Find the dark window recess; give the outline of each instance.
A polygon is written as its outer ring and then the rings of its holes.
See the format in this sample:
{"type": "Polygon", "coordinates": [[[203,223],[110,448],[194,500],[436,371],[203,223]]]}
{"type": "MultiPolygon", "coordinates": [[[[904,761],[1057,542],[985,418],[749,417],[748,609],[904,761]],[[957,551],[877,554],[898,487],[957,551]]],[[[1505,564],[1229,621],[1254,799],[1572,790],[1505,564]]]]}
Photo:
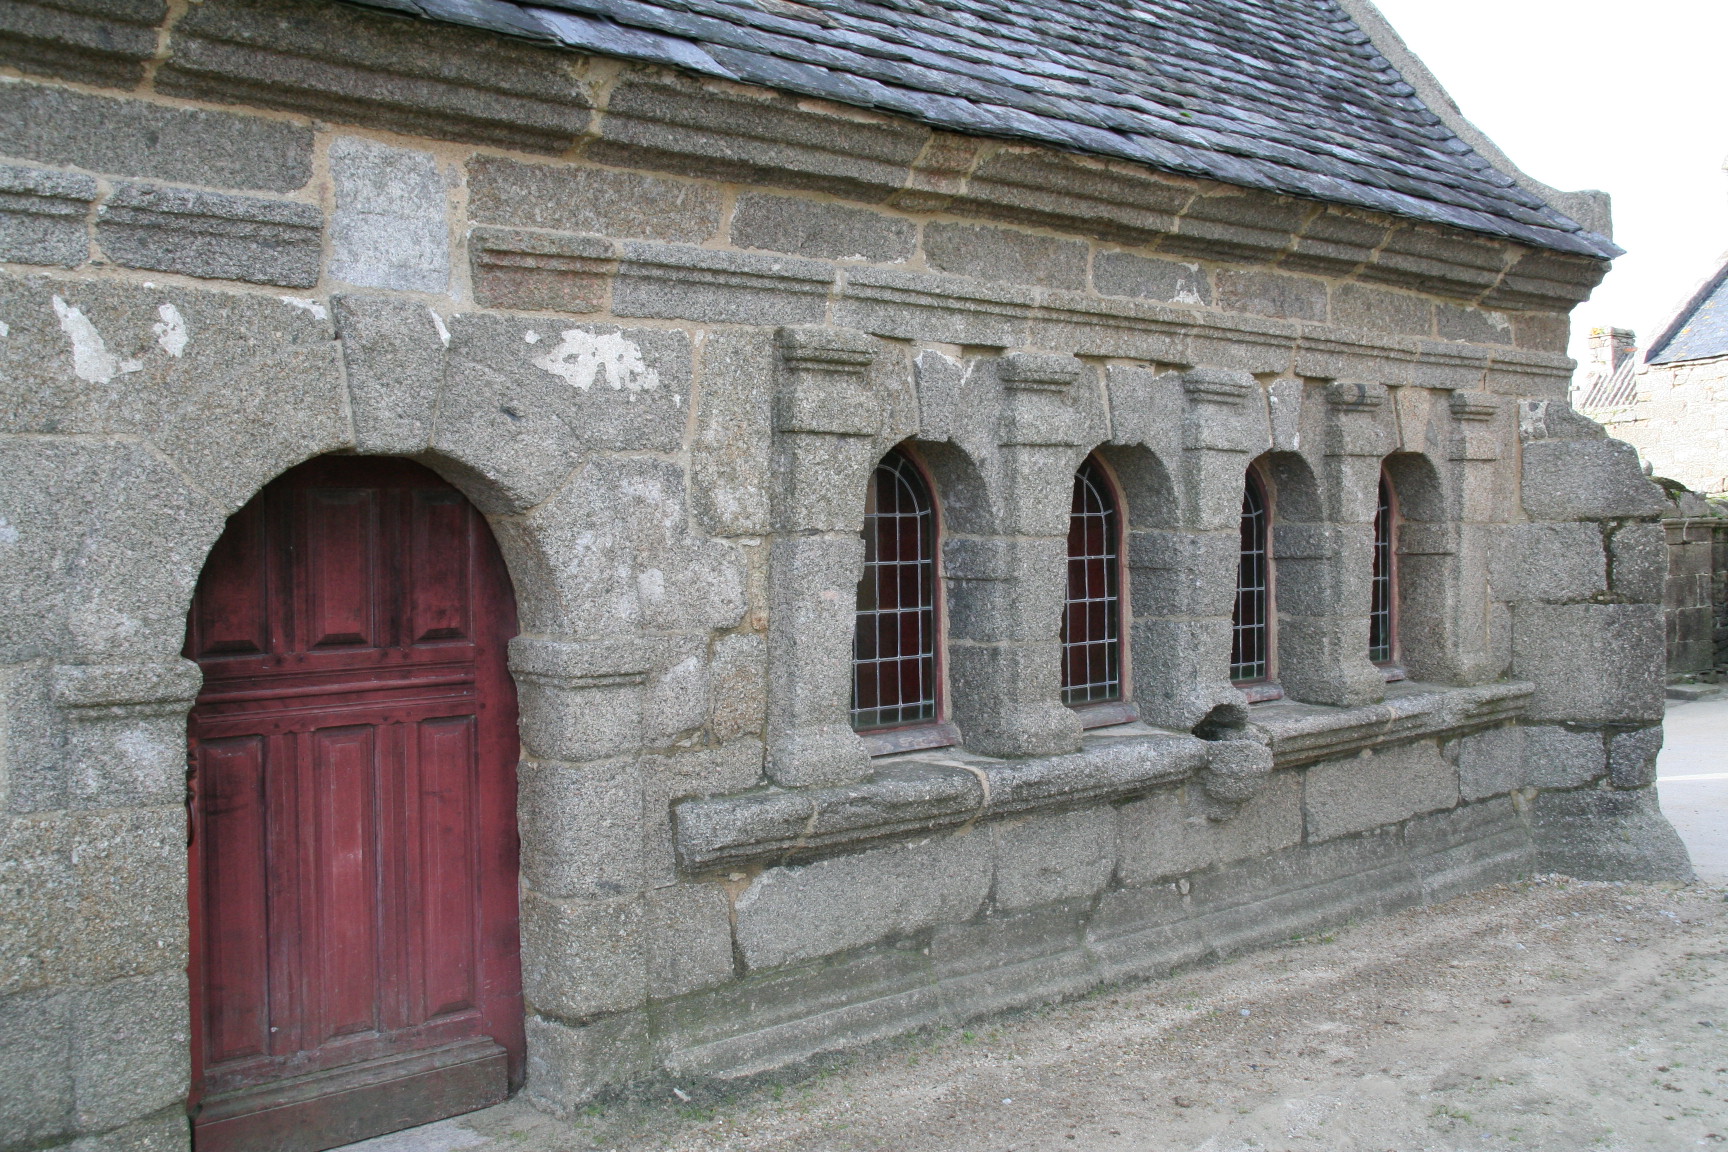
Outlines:
{"type": "Polygon", "coordinates": [[[1390,663],[1394,658],[1395,645],[1394,614],[1394,509],[1391,488],[1383,476],[1378,485],[1378,504],[1374,521],[1373,557],[1369,627],[1369,658],[1376,663],[1390,663]]]}
{"type": "Polygon", "coordinates": [[[1072,706],[1120,699],[1122,693],[1120,607],[1120,568],[1118,514],[1112,490],[1098,463],[1088,458],[1075,475],[1068,541],[1067,596],[1062,626],[1063,702],[1072,706]]]}
{"type": "Polygon", "coordinates": [[[928,485],[910,459],[897,449],[884,457],[875,470],[869,488],[864,526],[865,564],[857,595],[851,718],[854,729],[864,731],[930,722],[937,717],[935,521],[934,506],[928,485]]]}
{"type": "Polygon", "coordinates": [[[1240,554],[1233,619],[1230,677],[1234,682],[1247,682],[1266,679],[1269,674],[1269,606],[1268,519],[1266,496],[1258,478],[1251,471],[1246,479],[1240,524],[1240,554]]]}

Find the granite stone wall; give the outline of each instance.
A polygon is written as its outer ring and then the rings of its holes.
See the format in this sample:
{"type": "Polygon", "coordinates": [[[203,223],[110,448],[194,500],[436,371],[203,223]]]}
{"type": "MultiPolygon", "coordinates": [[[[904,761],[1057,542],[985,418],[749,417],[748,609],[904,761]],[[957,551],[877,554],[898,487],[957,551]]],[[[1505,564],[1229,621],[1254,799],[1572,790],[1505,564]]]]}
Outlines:
{"type": "Polygon", "coordinates": [[[1636,374],[1636,398],[1631,404],[1595,413],[1612,435],[1635,445],[1656,475],[1677,481],[1688,489],[1708,495],[1728,494],[1728,357],[1642,366],[1636,374]]]}
{"type": "Polygon", "coordinates": [[[533,1100],[565,1113],[613,1082],[657,1073],[735,1076],[921,1025],[1057,996],[1539,869],[1608,877],[1682,877],[1689,868],[1649,789],[1662,711],[1663,500],[1627,447],[1567,408],[1566,312],[1600,278],[1601,266],[1488,238],[995,141],[959,138],[873,114],[313,2],[107,0],[101,5],[13,4],[0,52],[0,407],[0,1148],[182,1148],[186,1140],[185,718],[200,679],[180,654],[193,584],[226,519],[284,469],[326,452],[404,455],[462,487],[491,521],[515,585],[522,630],[510,653],[521,704],[522,936],[533,1100]],[[877,759],[846,725],[848,666],[864,487],[874,461],[900,443],[925,462],[943,508],[949,704],[960,747],[877,759]],[[1124,490],[1135,722],[1085,733],[1060,701],[1056,645],[1071,474],[1096,451],[1124,490]],[[1274,480],[1280,701],[1249,705],[1226,675],[1243,469],[1258,459],[1274,480]],[[1403,684],[1390,685],[1364,655],[1371,517],[1383,467],[1401,500],[1403,684]]]}

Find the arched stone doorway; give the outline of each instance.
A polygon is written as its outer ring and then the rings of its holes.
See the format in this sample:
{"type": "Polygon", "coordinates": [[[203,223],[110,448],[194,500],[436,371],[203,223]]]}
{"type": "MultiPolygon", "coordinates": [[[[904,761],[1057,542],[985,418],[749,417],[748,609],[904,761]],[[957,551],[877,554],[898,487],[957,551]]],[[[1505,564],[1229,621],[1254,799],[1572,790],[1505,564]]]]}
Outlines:
{"type": "Polygon", "coordinates": [[[185,655],[201,665],[205,683],[190,717],[193,1126],[198,1148],[308,1152],[494,1103],[523,1080],[523,1025],[517,904],[516,697],[505,659],[517,617],[509,578],[486,521],[460,492],[422,465],[398,458],[327,455],[283,473],[231,519],[205,565],[190,613],[185,655]]]}

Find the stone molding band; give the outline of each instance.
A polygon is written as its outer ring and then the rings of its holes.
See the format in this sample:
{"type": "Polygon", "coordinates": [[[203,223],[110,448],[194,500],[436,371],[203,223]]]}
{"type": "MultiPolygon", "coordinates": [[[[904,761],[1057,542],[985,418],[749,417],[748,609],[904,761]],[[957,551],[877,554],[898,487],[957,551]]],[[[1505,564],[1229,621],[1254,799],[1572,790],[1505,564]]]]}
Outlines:
{"type": "Polygon", "coordinates": [[[1253,709],[1242,739],[1211,740],[1140,726],[1094,730],[1079,753],[1005,761],[943,750],[884,762],[870,779],[851,785],[797,789],[773,789],[685,800],[673,805],[676,850],[681,868],[688,874],[752,864],[802,861],[998,817],[1053,811],[1127,798],[1198,776],[1212,798],[1227,805],[1250,799],[1263,783],[1266,768],[1287,769],[1425,738],[1459,736],[1518,719],[1534,690],[1531,684],[1511,682],[1462,689],[1409,683],[1391,689],[1384,703],[1350,708],[1283,703],[1253,709]],[[1270,762],[1242,771],[1246,744],[1270,749],[1270,762]]]}

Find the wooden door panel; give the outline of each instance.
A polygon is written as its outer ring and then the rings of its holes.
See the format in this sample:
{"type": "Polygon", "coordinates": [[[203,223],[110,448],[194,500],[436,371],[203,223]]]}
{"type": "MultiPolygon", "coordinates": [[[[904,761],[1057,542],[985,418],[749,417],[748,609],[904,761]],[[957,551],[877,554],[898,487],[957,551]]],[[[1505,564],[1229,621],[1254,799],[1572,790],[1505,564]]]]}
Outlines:
{"type": "Polygon", "coordinates": [[[212,1063],[263,1055],[269,1047],[269,1010],[265,989],[268,981],[265,801],[264,797],[266,741],[258,735],[201,741],[197,765],[202,813],[199,841],[202,849],[203,897],[206,904],[204,966],[211,975],[210,1005],[203,1049],[212,1063]]]}
{"type": "Polygon", "coordinates": [[[264,654],[270,647],[268,603],[269,588],[262,509],[250,505],[235,516],[212,551],[206,565],[206,579],[222,584],[224,596],[198,598],[193,609],[191,656],[203,660],[218,657],[253,656],[264,654]]]}
{"type": "Polygon", "coordinates": [[[376,518],[377,493],[364,489],[316,489],[303,495],[304,544],[295,575],[306,591],[307,620],[303,638],[308,650],[336,647],[378,647],[386,638],[379,634],[388,605],[380,603],[379,572],[380,533],[376,518]]]}
{"type": "Polygon", "coordinates": [[[419,492],[411,493],[409,556],[407,589],[410,643],[470,639],[471,630],[469,618],[471,556],[467,547],[454,546],[456,541],[466,545],[468,508],[459,495],[419,492]]]}
{"type": "Polygon", "coordinates": [[[485,523],[462,495],[419,465],[386,459],[326,458],[287,473],[238,514],[212,553],[189,616],[187,655],[199,659],[207,677],[189,726],[194,768],[193,876],[195,1054],[194,1139],[204,1152],[265,1148],[304,1152],[495,1102],[522,1074],[520,971],[517,951],[514,693],[503,660],[515,617],[508,581],[485,523]]]}
{"type": "Polygon", "coordinates": [[[311,1033],[305,1041],[316,1047],[338,1037],[375,1030],[378,1024],[379,933],[376,778],[377,734],[370,726],[319,730],[304,742],[311,758],[306,779],[310,842],[301,847],[312,873],[313,898],[308,907],[300,969],[316,976],[307,991],[311,1033]]]}
{"type": "Polygon", "coordinates": [[[476,895],[474,881],[478,871],[474,825],[478,810],[474,788],[477,749],[472,716],[457,716],[425,720],[416,728],[419,865],[418,886],[420,931],[414,947],[422,970],[419,1020],[470,1010],[476,1002],[476,895]]]}

